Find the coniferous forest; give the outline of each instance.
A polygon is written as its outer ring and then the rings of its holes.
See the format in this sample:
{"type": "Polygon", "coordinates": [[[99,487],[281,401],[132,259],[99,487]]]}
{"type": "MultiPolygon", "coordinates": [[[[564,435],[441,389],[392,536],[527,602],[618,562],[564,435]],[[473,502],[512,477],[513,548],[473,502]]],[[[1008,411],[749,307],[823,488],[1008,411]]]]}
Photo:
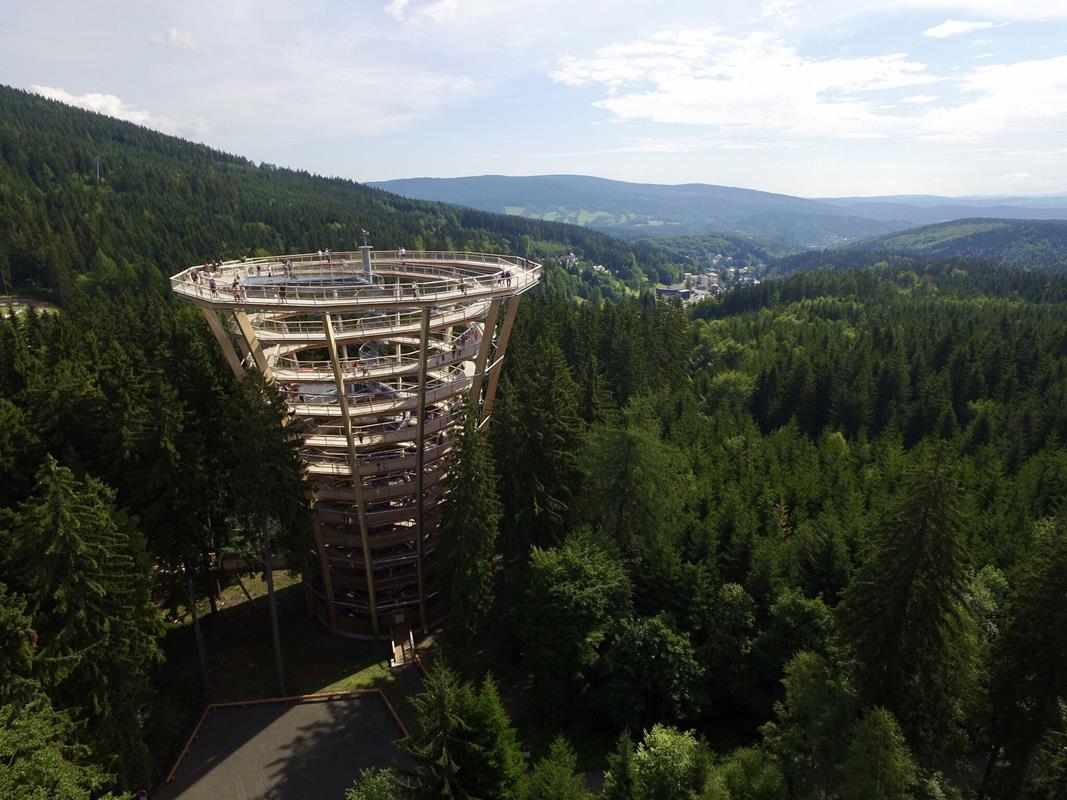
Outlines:
{"type": "Polygon", "coordinates": [[[5,88],[0,91],[0,290],[53,301],[55,310],[9,313],[0,329],[0,797],[96,798],[154,784],[175,754],[167,726],[176,701],[164,676],[163,610],[204,592],[217,553],[255,558],[262,534],[299,571],[308,535],[298,465],[279,396],[260,380],[232,378],[199,315],[171,300],[164,276],[206,258],[353,246],[360,227],[372,228],[376,245],[514,252],[545,261],[543,286],[522,301],[489,433],[469,424],[462,430],[444,525],[449,562],[442,588],[453,610],[397,767],[354,775],[349,799],[472,797],[546,800],[592,798],[585,771],[603,769],[602,797],[612,800],[1064,798],[1067,772],[1067,277],[966,260],[886,262],[879,267],[807,273],[743,289],[690,308],[655,302],[646,284],[679,274],[668,253],[583,230],[402,199],[350,183],[253,163],[5,88]],[[501,693],[504,680],[538,728],[560,733],[526,769],[501,693]],[[612,273],[564,269],[558,257],[569,252],[612,273]],[[491,638],[492,659],[468,645],[491,638]]]}

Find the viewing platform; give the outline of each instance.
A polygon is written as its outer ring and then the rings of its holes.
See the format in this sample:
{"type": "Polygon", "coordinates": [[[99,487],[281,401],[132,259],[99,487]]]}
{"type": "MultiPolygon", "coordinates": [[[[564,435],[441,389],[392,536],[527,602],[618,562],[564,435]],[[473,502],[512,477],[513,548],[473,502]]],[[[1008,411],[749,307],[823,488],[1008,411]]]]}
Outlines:
{"type": "Polygon", "coordinates": [[[301,455],[309,483],[315,535],[308,552],[315,571],[305,580],[307,607],[336,633],[377,636],[382,633],[380,614],[409,614],[413,626],[425,631],[446,612],[437,600],[435,555],[438,529],[454,447],[454,431],[467,404],[473,405],[480,425],[488,422],[520,296],[539,282],[540,265],[520,257],[466,252],[375,251],[366,246],[352,252],[304,254],[245,259],[187,268],[170,278],[177,298],[198,306],[235,376],[257,369],[274,384],[288,407],[290,423],[302,439],[301,455]]]}

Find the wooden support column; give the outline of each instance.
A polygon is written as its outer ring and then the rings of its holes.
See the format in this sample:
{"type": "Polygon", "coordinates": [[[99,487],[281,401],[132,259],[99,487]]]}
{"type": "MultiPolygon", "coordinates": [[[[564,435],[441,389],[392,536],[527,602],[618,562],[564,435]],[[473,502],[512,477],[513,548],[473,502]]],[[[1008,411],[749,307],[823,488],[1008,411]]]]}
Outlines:
{"type": "Polygon", "coordinates": [[[430,308],[425,306],[422,310],[417,415],[416,488],[416,523],[417,537],[416,544],[417,586],[419,601],[420,627],[425,635],[429,632],[426,615],[423,544],[425,532],[424,496],[424,473],[425,445],[424,441],[426,408],[425,409],[427,365],[429,346],[430,308]]]}
{"type": "Polygon", "coordinates": [[[490,370],[490,374],[484,402],[482,416],[483,420],[489,417],[491,410],[502,367],[502,360],[505,354],[508,341],[517,311],[520,298],[518,294],[509,300],[505,317],[498,341],[493,353],[493,364],[490,370]]]}
{"type": "Polygon", "coordinates": [[[245,373],[230,337],[220,322],[217,312],[212,308],[200,306],[201,311],[207,322],[226,360],[237,378],[242,378],[245,373]]]}
{"type": "Polygon", "coordinates": [[[248,348],[252,355],[257,367],[269,381],[273,380],[272,372],[269,367],[267,359],[257,338],[246,313],[241,310],[234,311],[234,316],[242,336],[247,344],[248,348]]]}
{"type": "Polygon", "coordinates": [[[376,639],[380,635],[374,576],[363,492],[362,480],[358,470],[359,460],[354,438],[342,372],[340,367],[330,314],[323,313],[323,323],[327,345],[333,368],[349,455],[350,471],[356,498],[368,593],[368,604],[373,635],[376,639]]]}
{"type": "Polygon", "coordinates": [[[328,609],[328,622],[331,635],[336,635],[338,626],[336,608],[334,604],[334,596],[331,570],[327,558],[317,507],[313,511],[313,522],[314,536],[328,609]]]}
{"type": "Polygon", "coordinates": [[[484,323],[482,335],[476,359],[469,400],[477,408],[480,399],[485,367],[491,347],[497,319],[501,302],[500,298],[493,298],[484,323]]]}

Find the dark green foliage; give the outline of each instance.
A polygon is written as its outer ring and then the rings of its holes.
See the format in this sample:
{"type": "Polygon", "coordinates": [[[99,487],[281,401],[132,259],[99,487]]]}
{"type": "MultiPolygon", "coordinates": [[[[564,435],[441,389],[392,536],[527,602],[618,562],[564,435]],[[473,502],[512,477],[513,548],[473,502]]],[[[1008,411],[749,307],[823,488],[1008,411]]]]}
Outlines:
{"type": "Polygon", "coordinates": [[[1032,219],[1026,220],[975,218],[964,219],[906,230],[853,245],[854,249],[879,253],[919,255],[938,258],[957,257],[1003,263],[1026,269],[1062,271],[1067,255],[1067,221],[1060,219],[1032,219]]]}
{"type": "Polygon", "coordinates": [[[516,796],[522,800],[592,800],[593,794],[586,788],[585,775],[577,770],[577,761],[574,753],[564,737],[557,737],[551,744],[548,755],[536,764],[533,770],[524,780],[520,790],[516,796]]]}
{"type": "Polygon", "coordinates": [[[491,679],[487,678],[479,691],[461,680],[447,667],[437,664],[426,681],[424,692],[412,698],[417,718],[417,732],[399,744],[414,766],[402,773],[400,790],[403,796],[419,800],[500,798],[506,800],[516,795],[522,774],[522,757],[515,734],[491,679]]]}
{"type": "Polygon", "coordinates": [[[38,446],[36,437],[26,423],[25,416],[20,409],[4,397],[0,397],[0,508],[8,506],[27,494],[32,486],[33,467],[38,461],[38,446]]]}
{"type": "Polygon", "coordinates": [[[577,387],[560,348],[551,339],[533,343],[533,350],[524,361],[525,369],[501,387],[502,395],[494,415],[500,422],[493,428],[496,457],[502,476],[500,490],[504,513],[504,551],[511,561],[521,563],[531,546],[551,547],[561,543],[568,526],[573,498],[581,485],[577,454],[583,437],[582,425],[578,416],[577,387]]]}
{"type": "Polygon", "coordinates": [[[5,573],[26,601],[26,611],[37,637],[32,673],[57,706],[74,708],[86,724],[86,733],[94,755],[101,760],[113,755],[121,778],[141,782],[149,778],[151,761],[143,739],[143,726],[150,693],[150,671],[160,654],[155,640],[161,631],[149,596],[150,580],[144,543],[138,532],[113,508],[114,493],[95,479],[80,480],[49,456],[37,474],[37,490],[12,513],[8,514],[2,534],[5,573]]]}
{"type": "Polygon", "coordinates": [[[717,770],[709,794],[709,800],[780,800],[789,796],[785,779],[775,763],[767,759],[759,748],[743,748],[734,752],[717,770]]]}
{"type": "Polygon", "coordinates": [[[1067,696],[1067,596],[1067,526],[1060,520],[1055,523],[1047,522],[1038,526],[1033,554],[1018,567],[1008,604],[1003,633],[995,647],[992,687],[994,759],[992,777],[995,797],[1018,798],[1038,749],[1046,737],[1064,724],[1063,705],[1067,696]]]}
{"type": "Polygon", "coordinates": [[[754,645],[754,667],[759,678],[767,685],[776,685],[781,678],[783,667],[798,651],[824,652],[833,628],[832,612],[820,598],[809,599],[796,589],[788,589],[780,595],[771,606],[767,623],[754,645]]]}
{"type": "Polygon", "coordinates": [[[856,716],[857,700],[841,670],[822,656],[808,651],[801,651],[794,656],[785,667],[783,700],[775,704],[775,720],[761,727],[764,745],[780,765],[792,791],[797,797],[826,796],[838,785],[837,767],[844,762],[856,716]]]}
{"type": "Polygon", "coordinates": [[[591,681],[612,629],[617,622],[628,615],[631,603],[631,586],[624,567],[607,545],[587,530],[580,529],[569,535],[560,548],[532,549],[526,573],[522,604],[517,610],[520,636],[546,712],[564,711],[591,681]]]}
{"type": "MultiPolygon", "coordinates": [[[[658,617],[667,630],[687,636],[703,672],[698,694],[707,702],[699,724],[757,725],[771,715],[784,665],[799,651],[814,651],[826,666],[803,693],[819,699],[806,706],[785,687],[784,705],[757,754],[738,756],[716,784],[726,793],[726,773],[751,788],[768,758],[782,759],[764,775],[768,793],[785,774],[791,784],[835,793],[853,725],[865,704],[892,705],[921,757],[943,748],[955,754],[988,736],[987,659],[1002,629],[1003,581],[996,576],[1028,553],[1034,520],[1049,515],[1066,490],[1067,281],[956,262],[914,265],[902,272],[813,274],[729,293],[722,301],[695,309],[689,344],[658,345],[655,330],[678,330],[670,308],[572,306],[545,297],[524,301],[506,368],[517,381],[549,341],[558,345],[572,373],[592,382],[602,400],[584,405],[588,436],[577,445],[585,477],[569,526],[592,524],[617,534],[633,594],[634,621],[658,617]],[[834,609],[845,595],[852,615],[858,595],[872,599],[863,624],[848,629],[860,641],[898,641],[885,661],[898,665],[887,683],[874,675],[880,656],[842,661],[834,609]],[[911,592],[907,568],[916,560],[924,575],[911,592]],[[830,704],[841,716],[815,716],[819,703],[830,704]],[[804,750],[824,730],[841,734],[804,750]],[[595,406],[624,410],[598,415],[595,406]]],[[[604,698],[608,663],[626,664],[635,648],[601,648],[595,672],[570,672],[585,631],[557,612],[553,581],[541,581],[522,594],[521,616],[561,634],[522,652],[535,685],[566,681],[573,689],[542,696],[546,715],[573,705],[551,697],[604,698]]],[[[674,720],[667,703],[643,720],[629,707],[642,704],[632,689],[615,724],[674,720]]],[[[497,414],[493,439],[507,441],[512,420],[497,414]]],[[[504,483],[526,467],[500,463],[504,483]]]]}
{"type": "Polygon", "coordinates": [[[33,647],[36,634],[31,628],[32,620],[26,614],[26,601],[20,597],[10,594],[4,584],[0,582],[0,676],[4,677],[0,685],[0,705],[19,704],[32,694],[35,686],[31,678],[32,669],[33,647]]]}
{"type": "Polygon", "coordinates": [[[398,785],[398,776],[390,769],[378,769],[372,768],[363,771],[351,787],[345,791],[344,800],[393,800],[396,796],[395,792],[398,785]]]}
{"type": "Polygon", "coordinates": [[[592,426],[587,450],[588,456],[585,470],[588,482],[585,492],[585,518],[612,538],[621,548],[628,549],[640,541],[674,533],[681,522],[685,490],[692,481],[682,455],[677,448],[663,441],[651,398],[645,397],[628,403],[619,425],[601,424],[592,426]]]}
{"type": "Polygon", "coordinates": [[[691,643],[685,634],[675,632],[661,617],[626,619],[619,623],[600,662],[603,682],[598,692],[598,699],[606,715],[623,725],[642,727],[661,719],[671,721],[690,719],[698,715],[703,698],[701,688],[702,670],[696,659],[691,643]]]}
{"type": "Polygon", "coordinates": [[[917,771],[900,730],[893,716],[886,709],[874,708],[855,727],[847,758],[842,766],[841,800],[909,800],[912,796],[911,791],[917,781],[917,771]]]}
{"type": "Polygon", "coordinates": [[[620,736],[614,751],[608,754],[607,759],[608,768],[604,777],[604,800],[631,800],[635,797],[637,778],[635,755],[635,745],[628,731],[624,731],[620,736]]]}
{"type": "Polygon", "coordinates": [[[45,697],[39,696],[26,704],[0,706],[0,796],[8,800],[108,800],[113,795],[101,796],[100,791],[113,782],[113,777],[93,763],[89,748],[79,742],[77,727],[65,713],[54,711],[45,697]]]}
{"type": "Polygon", "coordinates": [[[847,590],[841,608],[842,632],[858,659],[857,682],[862,695],[871,703],[884,705],[900,717],[902,727],[921,753],[932,754],[945,747],[959,724],[957,707],[973,688],[976,667],[974,622],[964,602],[967,574],[958,486],[938,453],[929,454],[906,474],[901,490],[874,533],[860,570],[847,590]]]}
{"type": "Polygon", "coordinates": [[[460,648],[469,647],[469,640],[489,614],[493,600],[493,562],[501,514],[491,453],[484,434],[478,427],[476,410],[469,405],[464,413],[462,426],[458,429],[453,458],[447,480],[447,492],[440,531],[440,542],[438,546],[439,581],[443,600],[451,615],[449,633],[460,648]]]}
{"type": "Polygon", "coordinates": [[[1067,800],[1067,730],[1061,730],[1048,736],[1035,754],[1027,781],[1020,796],[1025,800],[1067,800]]]}

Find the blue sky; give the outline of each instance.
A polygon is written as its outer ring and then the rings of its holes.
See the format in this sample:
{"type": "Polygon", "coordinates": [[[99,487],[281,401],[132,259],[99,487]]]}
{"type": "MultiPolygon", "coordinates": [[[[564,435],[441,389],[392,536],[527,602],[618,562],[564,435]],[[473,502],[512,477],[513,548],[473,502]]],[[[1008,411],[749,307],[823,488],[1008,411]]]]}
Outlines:
{"type": "Polygon", "coordinates": [[[1047,194],[1067,192],[1067,0],[768,0],[764,2],[547,0],[391,0],[336,2],[309,0],[70,2],[0,0],[0,81],[164,130],[261,161],[363,180],[419,176],[574,173],[661,183],[707,182],[811,196],[913,193],[960,194],[1047,194]]]}

